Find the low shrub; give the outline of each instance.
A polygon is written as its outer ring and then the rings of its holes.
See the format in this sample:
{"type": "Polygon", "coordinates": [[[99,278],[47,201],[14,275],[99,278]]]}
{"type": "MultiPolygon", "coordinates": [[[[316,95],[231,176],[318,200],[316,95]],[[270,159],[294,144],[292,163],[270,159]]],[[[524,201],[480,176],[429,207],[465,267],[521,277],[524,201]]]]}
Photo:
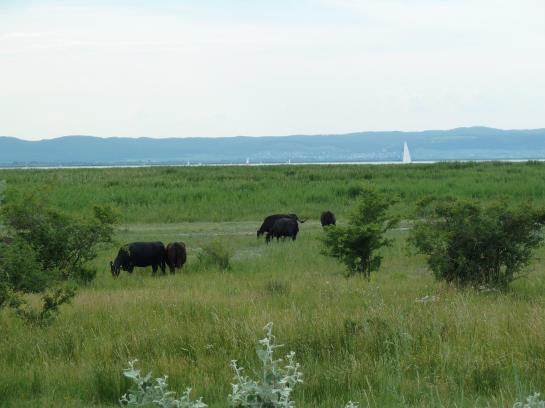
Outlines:
{"type": "Polygon", "coordinates": [[[428,265],[438,279],[461,285],[506,287],[529,263],[534,251],[543,241],[541,231],[545,221],[545,210],[535,209],[527,204],[512,209],[506,203],[501,201],[485,206],[473,201],[465,201],[454,198],[428,198],[419,203],[417,209],[418,220],[414,225],[409,240],[418,252],[426,256],[428,265]]]}
{"type": "Polygon", "coordinates": [[[221,271],[227,270],[231,268],[231,254],[219,241],[215,241],[210,243],[203,246],[202,251],[198,253],[197,260],[199,267],[207,268],[213,266],[218,267],[221,271]]]}
{"type": "Polygon", "coordinates": [[[95,277],[96,271],[88,265],[97,255],[98,247],[102,244],[111,243],[117,217],[109,207],[95,207],[93,217],[77,217],[69,216],[49,205],[46,196],[38,193],[20,195],[13,192],[3,204],[0,213],[9,239],[0,239],[0,307],[8,305],[16,309],[18,315],[31,322],[42,323],[50,321],[58,312],[61,304],[69,302],[75,293],[75,283],[87,283],[95,277]],[[23,296],[30,293],[42,293],[43,308],[37,311],[31,308],[23,296]]]}
{"type": "Polygon", "coordinates": [[[376,271],[380,268],[382,257],[376,253],[380,248],[391,245],[392,240],[384,237],[385,233],[396,226],[398,222],[397,218],[387,216],[388,209],[396,200],[380,193],[372,188],[362,188],[356,207],[349,220],[348,226],[338,226],[334,228],[326,228],[323,240],[324,246],[323,254],[337,258],[346,265],[350,274],[361,273],[369,278],[372,271],[376,271]]]}

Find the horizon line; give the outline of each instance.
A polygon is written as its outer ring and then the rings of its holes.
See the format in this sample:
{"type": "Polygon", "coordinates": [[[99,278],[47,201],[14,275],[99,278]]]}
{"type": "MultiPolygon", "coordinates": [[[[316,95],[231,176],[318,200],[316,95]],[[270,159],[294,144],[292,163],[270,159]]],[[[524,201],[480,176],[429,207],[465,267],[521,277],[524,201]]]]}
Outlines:
{"type": "Polygon", "coordinates": [[[539,128],[515,128],[505,129],[486,126],[477,125],[473,126],[463,126],[445,129],[404,130],[380,130],[358,131],[343,133],[300,134],[270,135],[241,135],[219,136],[168,136],[164,137],[142,136],[107,136],[84,134],[71,134],[39,139],[29,139],[16,136],[6,135],[0,135],[0,138],[8,138],[26,142],[37,142],[50,141],[59,139],[76,137],[102,139],[106,140],[111,139],[142,139],[161,140],[184,139],[222,139],[245,138],[276,138],[299,137],[314,137],[347,136],[359,134],[388,133],[402,133],[406,134],[415,133],[438,132],[449,132],[458,130],[477,129],[485,129],[505,132],[516,131],[538,131],[545,130],[545,127],[539,128]]]}

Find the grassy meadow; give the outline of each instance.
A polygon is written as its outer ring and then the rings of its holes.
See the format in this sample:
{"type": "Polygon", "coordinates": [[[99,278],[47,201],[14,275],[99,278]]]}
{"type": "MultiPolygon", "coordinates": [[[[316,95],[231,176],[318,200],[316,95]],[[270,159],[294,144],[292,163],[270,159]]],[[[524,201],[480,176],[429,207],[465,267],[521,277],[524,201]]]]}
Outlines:
{"type": "Polygon", "coordinates": [[[430,194],[492,200],[503,196],[515,203],[532,201],[537,205],[545,205],[545,164],[536,163],[449,163],[429,165],[377,166],[164,167],[124,169],[0,170],[0,179],[19,192],[46,189],[53,204],[73,214],[90,212],[94,204],[108,204],[118,209],[122,220],[116,235],[117,246],[104,249],[96,260],[97,279],[80,289],[72,305],[63,306],[59,318],[47,328],[26,325],[9,310],[0,311],[0,407],[114,407],[129,385],[121,374],[129,359],[138,358],[140,367],[157,375],[167,374],[172,388],[181,391],[188,386],[211,407],[225,407],[233,375],[228,362],[236,358],[250,375],[258,366],[254,348],[267,322],[273,321],[278,341],[284,345],[284,353],[293,350],[304,374],[304,382],[295,392],[297,407],[342,407],[350,399],[366,407],[508,407],[535,391],[545,393],[545,248],[540,249],[525,276],[515,282],[506,293],[458,290],[435,281],[422,258],[410,253],[405,243],[415,202],[430,194]],[[346,278],[342,264],[321,255],[319,215],[325,208],[334,211],[343,224],[364,182],[401,198],[391,210],[403,218],[402,228],[393,231],[394,245],[383,250],[383,267],[368,280],[357,277],[346,278]],[[150,269],[138,269],[131,275],[124,272],[115,280],[108,270],[120,244],[138,240],[184,241],[188,249],[188,262],[178,274],[152,277],[150,269]],[[297,240],[267,244],[254,235],[265,214],[287,211],[310,220],[302,225],[297,240]],[[196,258],[202,246],[217,240],[233,254],[229,271],[197,268],[196,258]]]}

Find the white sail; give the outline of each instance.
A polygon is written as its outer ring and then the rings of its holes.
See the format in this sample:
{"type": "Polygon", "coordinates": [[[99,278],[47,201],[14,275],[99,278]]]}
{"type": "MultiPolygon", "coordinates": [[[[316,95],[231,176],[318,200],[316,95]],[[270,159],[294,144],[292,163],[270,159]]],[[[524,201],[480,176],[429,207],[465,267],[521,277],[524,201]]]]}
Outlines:
{"type": "Polygon", "coordinates": [[[412,162],[409,149],[407,143],[408,142],[404,142],[403,157],[403,163],[410,163],[412,162]]]}
{"type": "Polygon", "coordinates": [[[248,157],[246,160],[246,161],[247,166],[250,162],[250,160],[248,157]]]}

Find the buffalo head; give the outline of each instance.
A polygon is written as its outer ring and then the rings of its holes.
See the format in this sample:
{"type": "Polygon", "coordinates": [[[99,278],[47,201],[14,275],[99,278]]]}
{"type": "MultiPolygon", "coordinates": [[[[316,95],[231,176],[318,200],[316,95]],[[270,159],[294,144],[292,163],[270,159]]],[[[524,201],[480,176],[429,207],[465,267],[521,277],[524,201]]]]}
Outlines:
{"type": "Polygon", "coordinates": [[[116,258],[115,262],[110,261],[111,272],[113,277],[115,277],[119,276],[121,268],[121,266],[116,258]]]}

